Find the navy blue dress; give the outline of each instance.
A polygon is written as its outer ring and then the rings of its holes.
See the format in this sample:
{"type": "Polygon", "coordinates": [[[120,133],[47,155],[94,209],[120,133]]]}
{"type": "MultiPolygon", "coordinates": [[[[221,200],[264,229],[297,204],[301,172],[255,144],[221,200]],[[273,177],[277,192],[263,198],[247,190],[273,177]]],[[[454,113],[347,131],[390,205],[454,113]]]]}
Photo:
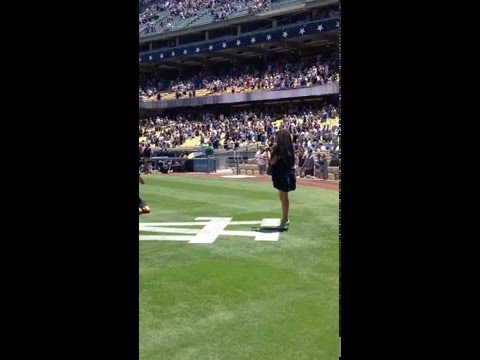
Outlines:
{"type": "Polygon", "coordinates": [[[272,175],[273,187],[279,190],[286,192],[292,191],[296,189],[296,182],[295,171],[293,167],[288,166],[286,162],[280,157],[275,164],[271,166],[272,170],[272,175]]]}

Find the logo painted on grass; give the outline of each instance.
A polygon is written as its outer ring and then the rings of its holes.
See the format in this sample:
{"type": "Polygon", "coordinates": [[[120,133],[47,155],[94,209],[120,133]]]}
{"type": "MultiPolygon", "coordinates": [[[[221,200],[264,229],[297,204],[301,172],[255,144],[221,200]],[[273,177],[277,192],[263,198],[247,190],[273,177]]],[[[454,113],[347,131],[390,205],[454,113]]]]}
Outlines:
{"type": "Polygon", "coordinates": [[[203,243],[205,244],[212,243],[220,236],[233,236],[254,237],[254,241],[278,241],[279,235],[279,231],[273,228],[280,226],[280,219],[270,218],[265,218],[260,221],[234,221],[229,217],[197,217],[194,222],[169,222],[147,223],[139,223],[139,231],[154,233],[168,233],[176,235],[153,235],[139,234],[139,240],[146,241],[187,241],[190,243],[203,243]],[[224,230],[228,225],[259,225],[260,229],[256,231],[230,230],[224,230]],[[202,229],[194,228],[189,228],[186,226],[198,226],[203,225],[202,229]]]}

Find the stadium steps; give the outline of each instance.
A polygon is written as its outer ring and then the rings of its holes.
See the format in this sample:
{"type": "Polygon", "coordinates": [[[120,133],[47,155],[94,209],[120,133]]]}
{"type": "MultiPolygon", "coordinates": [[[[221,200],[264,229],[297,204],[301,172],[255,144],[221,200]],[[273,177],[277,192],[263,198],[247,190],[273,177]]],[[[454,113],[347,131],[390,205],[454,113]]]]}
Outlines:
{"type": "Polygon", "coordinates": [[[276,1],[272,1],[270,6],[267,10],[267,12],[277,10],[287,5],[292,5],[297,3],[300,4],[304,2],[303,0],[280,0],[276,1]]]}
{"type": "Polygon", "coordinates": [[[191,27],[202,25],[209,23],[209,20],[202,20],[209,16],[210,9],[205,9],[201,11],[200,11],[190,24],[189,24],[184,28],[191,27]]]}
{"type": "Polygon", "coordinates": [[[238,18],[244,16],[249,15],[248,12],[248,7],[246,8],[228,15],[227,16],[229,20],[231,19],[238,18]]]}
{"type": "MultiPolygon", "coordinates": [[[[154,27],[158,33],[160,30],[159,23],[166,19],[167,18],[169,14],[168,11],[164,11],[156,13],[159,14],[159,18],[152,23],[152,27],[154,27]]],[[[142,26],[143,27],[139,28],[139,32],[142,32],[142,36],[145,35],[151,34],[152,33],[144,34],[143,33],[146,27],[147,26],[142,24],[142,26]]]]}
{"type": "Polygon", "coordinates": [[[182,19],[181,17],[176,17],[178,18],[174,18],[174,19],[171,24],[172,24],[170,31],[175,31],[180,29],[185,28],[194,21],[195,17],[191,18],[182,19]]]}
{"type": "Polygon", "coordinates": [[[209,24],[213,22],[213,16],[210,12],[210,9],[205,9],[203,14],[193,23],[192,23],[191,27],[195,26],[199,26],[209,24]]]}

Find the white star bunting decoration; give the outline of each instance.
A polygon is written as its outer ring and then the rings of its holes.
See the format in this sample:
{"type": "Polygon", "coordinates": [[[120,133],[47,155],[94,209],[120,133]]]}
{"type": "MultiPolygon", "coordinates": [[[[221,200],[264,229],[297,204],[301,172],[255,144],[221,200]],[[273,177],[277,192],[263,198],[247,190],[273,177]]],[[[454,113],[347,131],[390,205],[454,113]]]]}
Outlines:
{"type": "Polygon", "coordinates": [[[164,55],[162,52],[160,55],[161,60],[162,58],[163,60],[164,55]]]}
{"type": "Polygon", "coordinates": [[[173,51],[172,50],[171,56],[174,57],[175,56],[175,52],[173,51]]]}
{"type": "Polygon", "coordinates": [[[299,32],[302,36],[305,32],[304,28],[301,28],[299,32]]]}
{"type": "Polygon", "coordinates": [[[254,44],[256,40],[255,37],[252,37],[251,39],[251,43],[254,44]]]}
{"type": "Polygon", "coordinates": [[[337,20],[336,25],[336,27],[339,28],[339,22],[337,20]]]}
{"type": "Polygon", "coordinates": [[[139,56],[139,62],[143,61],[142,60],[141,56],[140,58],[139,56]]]}
{"type": "Polygon", "coordinates": [[[323,29],[323,25],[319,25],[317,28],[317,29],[320,33],[323,29]]]}
{"type": "Polygon", "coordinates": [[[267,38],[266,36],[267,41],[270,41],[272,37],[271,36],[270,34],[267,34],[267,38]]]}
{"type": "Polygon", "coordinates": [[[224,48],[228,47],[227,46],[227,45],[224,41],[222,44],[223,49],[224,48]]]}
{"type": "Polygon", "coordinates": [[[200,49],[197,47],[195,51],[198,53],[200,52],[200,49]]]}
{"type": "Polygon", "coordinates": [[[289,35],[288,34],[286,30],[285,33],[284,31],[282,36],[285,38],[289,35]]]}
{"type": "Polygon", "coordinates": [[[213,46],[211,45],[208,47],[211,52],[213,50],[213,46]]]}
{"type": "Polygon", "coordinates": [[[150,61],[154,58],[150,55],[149,58],[150,61]]]}
{"type": "Polygon", "coordinates": [[[240,46],[241,42],[240,40],[237,40],[236,43],[237,46],[240,46]]]}
{"type": "Polygon", "coordinates": [[[186,50],[188,49],[184,49],[183,54],[186,55],[188,51],[186,50]]]}

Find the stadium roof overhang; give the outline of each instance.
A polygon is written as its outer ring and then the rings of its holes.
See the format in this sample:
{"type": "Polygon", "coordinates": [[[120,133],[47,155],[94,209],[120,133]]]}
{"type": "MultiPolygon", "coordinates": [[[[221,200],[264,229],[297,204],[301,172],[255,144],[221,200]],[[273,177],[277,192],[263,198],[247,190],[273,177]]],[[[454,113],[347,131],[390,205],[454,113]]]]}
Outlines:
{"type": "Polygon", "coordinates": [[[160,62],[145,63],[139,65],[140,72],[155,69],[163,70],[176,69],[180,66],[214,65],[219,62],[233,61],[235,59],[246,59],[258,57],[259,58],[269,54],[278,54],[289,53],[293,51],[298,51],[334,49],[338,49],[338,31],[332,31],[321,35],[312,35],[264,44],[266,43],[252,45],[238,49],[232,48],[210,53],[205,53],[176,59],[164,60],[160,62]]]}

